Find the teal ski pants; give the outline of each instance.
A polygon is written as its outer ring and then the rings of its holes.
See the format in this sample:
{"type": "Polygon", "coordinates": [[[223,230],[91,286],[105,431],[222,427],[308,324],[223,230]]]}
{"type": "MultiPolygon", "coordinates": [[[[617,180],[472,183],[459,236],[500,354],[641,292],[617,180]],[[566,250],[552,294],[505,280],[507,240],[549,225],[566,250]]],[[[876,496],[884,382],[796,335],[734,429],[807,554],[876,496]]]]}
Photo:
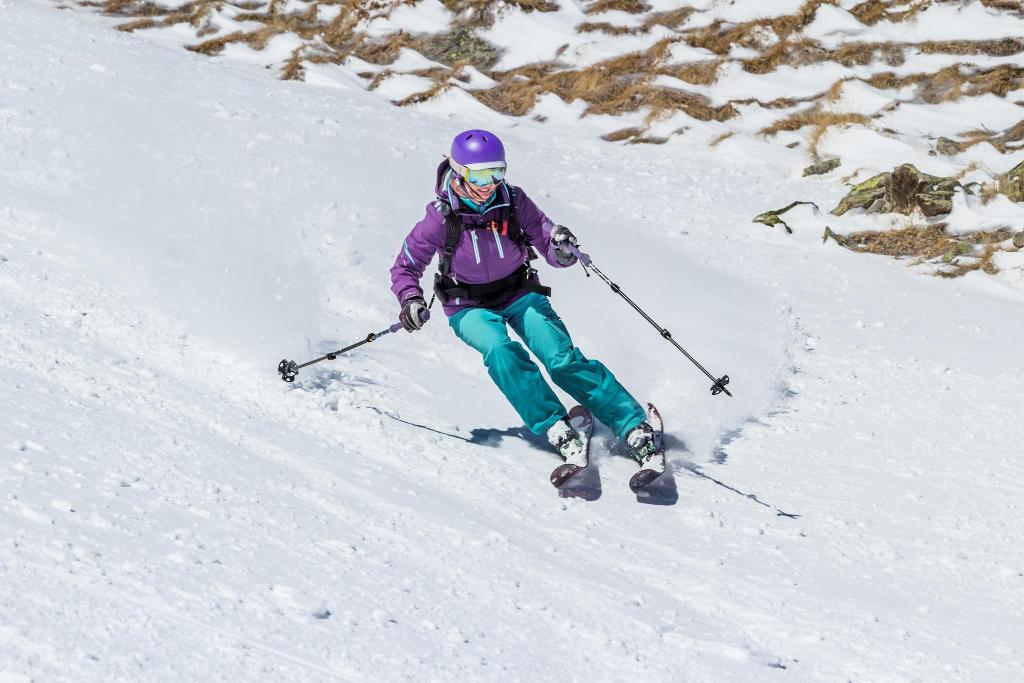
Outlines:
{"type": "Polygon", "coordinates": [[[506,325],[510,326],[544,366],[552,380],[621,438],[646,419],[645,411],[601,362],[587,358],[573,344],[564,324],[545,297],[536,293],[529,293],[501,309],[473,308],[464,309],[449,317],[449,324],[461,340],[481,353],[491,378],[533,432],[542,434],[567,412],[523,346],[510,338],[506,325]]]}

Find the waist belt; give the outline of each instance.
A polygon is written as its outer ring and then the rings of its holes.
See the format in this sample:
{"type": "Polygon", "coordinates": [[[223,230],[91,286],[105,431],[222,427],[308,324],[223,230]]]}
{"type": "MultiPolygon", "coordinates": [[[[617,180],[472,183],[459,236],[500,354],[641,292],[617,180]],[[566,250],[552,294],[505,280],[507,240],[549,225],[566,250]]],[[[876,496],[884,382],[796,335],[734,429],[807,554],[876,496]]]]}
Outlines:
{"type": "Polygon", "coordinates": [[[551,296],[551,289],[540,284],[536,270],[524,263],[520,268],[504,278],[486,283],[458,283],[449,277],[445,277],[440,273],[435,274],[434,291],[443,304],[453,303],[457,299],[462,303],[474,306],[486,307],[500,303],[520,289],[551,296]]]}

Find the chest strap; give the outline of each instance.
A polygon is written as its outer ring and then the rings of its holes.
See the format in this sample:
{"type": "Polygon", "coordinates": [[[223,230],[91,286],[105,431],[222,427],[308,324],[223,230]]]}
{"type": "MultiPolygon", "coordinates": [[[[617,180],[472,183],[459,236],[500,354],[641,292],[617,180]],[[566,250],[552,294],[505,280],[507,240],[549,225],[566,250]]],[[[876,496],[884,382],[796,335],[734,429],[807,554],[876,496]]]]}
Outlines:
{"type": "Polygon", "coordinates": [[[513,207],[514,190],[510,189],[508,205],[502,208],[500,234],[527,248],[527,258],[521,267],[508,276],[492,282],[475,284],[458,283],[450,275],[452,258],[466,228],[456,211],[446,201],[438,200],[438,209],[446,222],[446,240],[443,248],[439,253],[439,269],[434,278],[434,290],[437,296],[444,304],[463,299],[472,305],[487,306],[501,303],[520,289],[551,296],[551,288],[541,285],[536,270],[529,266],[529,262],[538,258],[514,216],[513,207]]]}

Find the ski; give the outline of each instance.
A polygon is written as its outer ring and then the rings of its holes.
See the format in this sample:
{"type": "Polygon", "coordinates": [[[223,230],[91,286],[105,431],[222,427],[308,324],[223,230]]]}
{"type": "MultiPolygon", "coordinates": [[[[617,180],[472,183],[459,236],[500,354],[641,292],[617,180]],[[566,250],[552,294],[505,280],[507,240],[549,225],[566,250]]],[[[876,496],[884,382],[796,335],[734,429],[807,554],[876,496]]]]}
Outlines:
{"type": "Polygon", "coordinates": [[[589,463],[589,452],[594,423],[592,415],[585,407],[577,405],[570,410],[568,416],[571,424],[577,431],[583,441],[583,450],[576,462],[567,462],[560,465],[553,470],[550,476],[550,480],[553,486],[560,489],[567,485],[572,479],[585,470],[589,463]]]}
{"type": "Polygon", "coordinates": [[[665,451],[663,421],[658,409],[651,403],[647,403],[647,421],[654,428],[656,449],[653,453],[645,457],[640,464],[640,468],[631,478],[628,485],[634,494],[641,494],[665,472],[665,451]]]}

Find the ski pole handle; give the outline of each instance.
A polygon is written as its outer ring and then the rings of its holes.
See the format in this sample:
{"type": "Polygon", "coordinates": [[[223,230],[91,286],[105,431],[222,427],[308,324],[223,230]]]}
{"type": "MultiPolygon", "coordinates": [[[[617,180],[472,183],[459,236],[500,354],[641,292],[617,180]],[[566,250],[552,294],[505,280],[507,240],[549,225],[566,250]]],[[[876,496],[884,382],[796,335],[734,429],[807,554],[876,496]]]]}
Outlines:
{"type": "MultiPolygon", "coordinates": [[[[375,335],[376,338],[390,333],[394,333],[404,328],[404,326],[400,321],[392,325],[387,329],[375,335]]],[[[424,309],[418,314],[423,323],[430,319],[430,313],[429,309],[424,309]]]]}
{"type": "Polygon", "coordinates": [[[565,246],[567,247],[571,254],[572,254],[585,266],[591,266],[591,259],[588,255],[580,251],[576,245],[571,242],[567,242],[565,246]]]}

